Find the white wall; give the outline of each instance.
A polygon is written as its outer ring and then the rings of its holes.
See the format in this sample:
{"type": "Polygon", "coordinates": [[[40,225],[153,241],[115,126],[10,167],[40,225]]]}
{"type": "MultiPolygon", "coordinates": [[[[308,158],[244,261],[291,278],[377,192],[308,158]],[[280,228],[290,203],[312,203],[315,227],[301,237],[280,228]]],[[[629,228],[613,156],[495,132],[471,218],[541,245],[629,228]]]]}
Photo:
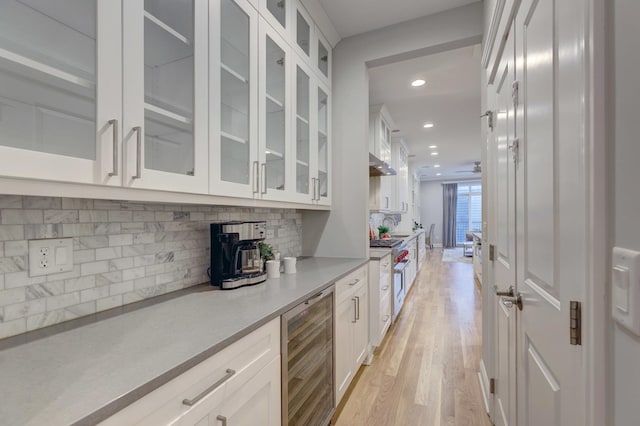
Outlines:
{"type": "Polygon", "coordinates": [[[332,117],[333,123],[332,142],[333,192],[331,214],[305,213],[303,222],[304,254],[309,255],[339,257],[368,257],[368,155],[369,85],[367,68],[476,44],[481,41],[483,26],[482,2],[466,6],[373,31],[341,40],[333,51],[333,80],[332,84],[333,108],[332,117]]]}
{"type": "Polygon", "coordinates": [[[428,231],[431,224],[435,223],[434,233],[432,239],[433,244],[441,246],[442,242],[443,205],[442,181],[424,181],[420,183],[421,209],[421,213],[420,218],[424,228],[428,231]]]}
{"type": "MultiPolygon", "coordinates": [[[[640,144],[638,132],[638,116],[640,109],[640,57],[637,46],[640,35],[640,1],[614,0],[610,4],[613,14],[614,69],[611,74],[613,91],[611,100],[613,105],[613,152],[610,156],[611,183],[613,212],[611,213],[613,245],[640,251],[640,226],[638,222],[640,215],[640,170],[637,165],[640,160],[640,144]]],[[[613,406],[614,424],[618,426],[637,425],[640,418],[640,368],[638,364],[640,357],[640,337],[632,335],[616,324],[613,326],[613,406]]]]}

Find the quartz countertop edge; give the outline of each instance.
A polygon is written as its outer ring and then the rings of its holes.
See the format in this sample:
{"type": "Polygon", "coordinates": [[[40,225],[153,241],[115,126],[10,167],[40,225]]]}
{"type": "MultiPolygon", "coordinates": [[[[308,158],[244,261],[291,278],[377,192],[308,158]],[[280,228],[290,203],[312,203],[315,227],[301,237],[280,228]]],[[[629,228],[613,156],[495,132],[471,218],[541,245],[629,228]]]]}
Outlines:
{"type": "Polygon", "coordinates": [[[326,288],[370,260],[362,258],[329,258],[313,257],[298,261],[296,274],[286,275],[254,286],[225,291],[208,286],[198,286],[181,296],[12,347],[0,351],[0,417],[9,424],[31,425],[50,424],[71,424],[79,426],[96,424],[164,384],[236,341],[326,288]]]}
{"type": "Polygon", "coordinates": [[[368,257],[372,260],[380,260],[391,254],[392,250],[391,248],[370,248],[370,257],[368,257]]]}

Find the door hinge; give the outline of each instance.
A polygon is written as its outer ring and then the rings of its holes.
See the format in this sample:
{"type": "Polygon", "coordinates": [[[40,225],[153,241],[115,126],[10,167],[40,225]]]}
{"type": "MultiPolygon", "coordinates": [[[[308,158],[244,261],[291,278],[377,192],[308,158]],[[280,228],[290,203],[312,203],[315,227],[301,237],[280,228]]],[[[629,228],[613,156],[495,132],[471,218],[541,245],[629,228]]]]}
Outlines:
{"type": "Polygon", "coordinates": [[[495,379],[493,378],[492,377],[489,381],[489,391],[491,394],[495,394],[495,379]]]}
{"type": "Polygon", "coordinates": [[[519,102],[519,83],[517,80],[512,82],[512,98],[514,106],[517,106],[519,102]]]}
{"type": "Polygon", "coordinates": [[[570,301],[570,345],[581,345],[581,337],[582,331],[581,322],[581,302],[575,301],[570,301]]]}
{"type": "Polygon", "coordinates": [[[489,259],[490,261],[494,261],[495,259],[495,245],[491,244],[489,246],[489,259]]]}
{"type": "Polygon", "coordinates": [[[509,150],[510,148],[512,154],[514,163],[517,163],[519,158],[519,138],[515,138],[511,144],[509,146],[509,150]]]}

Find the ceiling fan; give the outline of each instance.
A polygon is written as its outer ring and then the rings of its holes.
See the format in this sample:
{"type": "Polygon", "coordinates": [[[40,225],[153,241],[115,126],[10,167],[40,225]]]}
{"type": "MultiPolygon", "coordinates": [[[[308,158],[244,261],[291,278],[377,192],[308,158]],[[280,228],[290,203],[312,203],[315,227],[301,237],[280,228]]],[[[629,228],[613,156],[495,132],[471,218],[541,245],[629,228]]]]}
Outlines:
{"type": "Polygon", "coordinates": [[[474,161],[474,166],[472,170],[457,171],[457,173],[475,173],[473,174],[481,173],[482,171],[481,167],[481,163],[480,161],[476,161],[475,163],[474,161]]]}

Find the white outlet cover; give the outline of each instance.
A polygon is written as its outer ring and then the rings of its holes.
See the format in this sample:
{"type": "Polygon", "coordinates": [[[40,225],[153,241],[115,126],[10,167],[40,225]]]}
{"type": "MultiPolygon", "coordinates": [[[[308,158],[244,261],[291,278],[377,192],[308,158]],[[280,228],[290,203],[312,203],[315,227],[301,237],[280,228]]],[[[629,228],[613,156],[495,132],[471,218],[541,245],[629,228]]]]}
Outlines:
{"type": "Polygon", "coordinates": [[[35,277],[71,271],[73,268],[73,238],[54,238],[50,239],[28,240],[29,262],[29,277],[35,277]]]}

